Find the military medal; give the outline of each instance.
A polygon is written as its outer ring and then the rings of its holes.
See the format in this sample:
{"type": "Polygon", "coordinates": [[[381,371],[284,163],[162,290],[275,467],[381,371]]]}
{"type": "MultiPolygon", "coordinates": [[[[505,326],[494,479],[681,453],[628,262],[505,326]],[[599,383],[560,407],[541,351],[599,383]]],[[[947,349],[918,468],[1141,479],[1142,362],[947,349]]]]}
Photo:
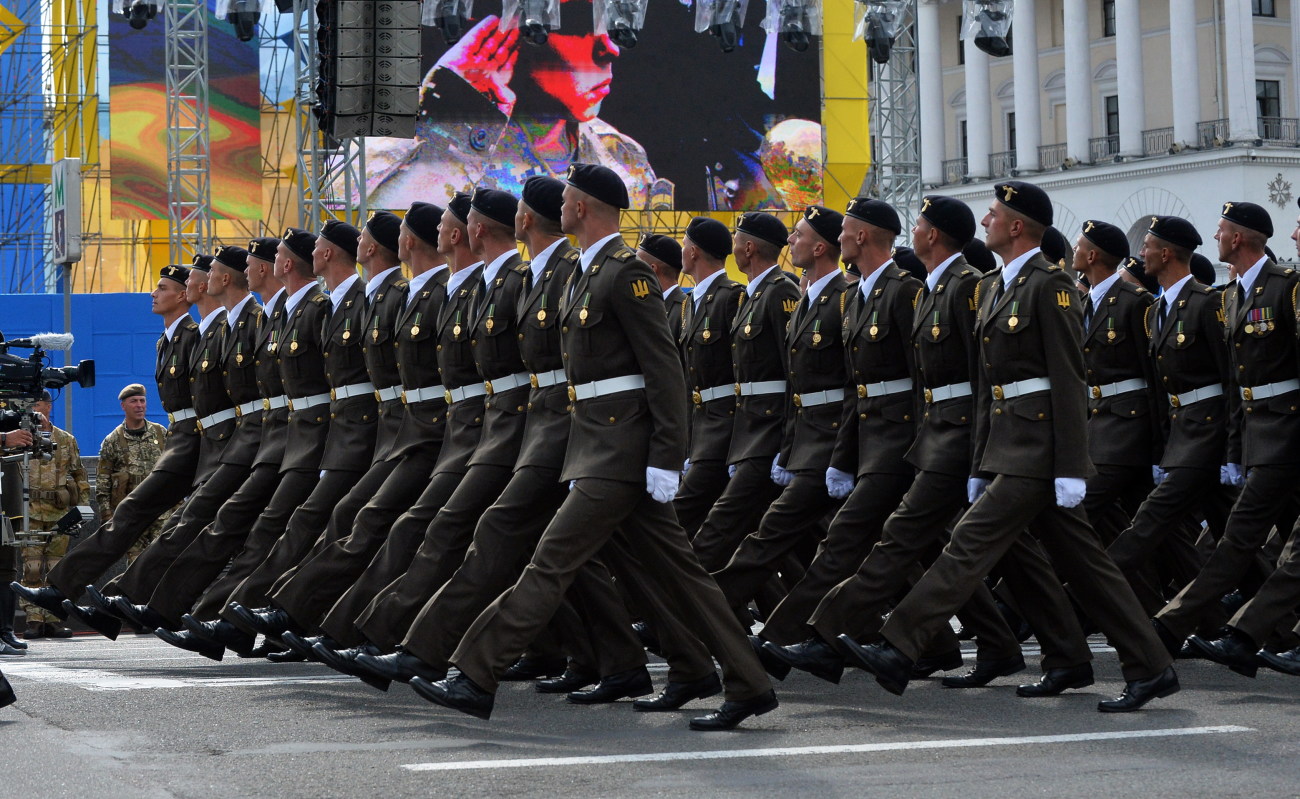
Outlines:
{"type": "Polygon", "coordinates": [[[490,304],[487,313],[488,317],[485,324],[485,327],[488,333],[491,333],[494,327],[494,316],[495,304],[490,304]]]}
{"type": "Polygon", "coordinates": [[[536,317],[539,322],[544,322],[546,318],[546,313],[545,309],[539,309],[537,313],[536,317]]]}
{"type": "Polygon", "coordinates": [[[420,325],[421,313],[417,312],[414,323],[410,329],[410,336],[418,336],[420,329],[420,325]]]}
{"type": "Polygon", "coordinates": [[[869,335],[873,339],[877,337],[879,330],[877,323],[878,319],[878,311],[873,310],[871,320],[872,324],[868,330],[869,335]]]}
{"type": "Polygon", "coordinates": [[[819,331],[821,320],[817,320],[814,325],[814,330],[811,341],[814,345],[818,344],[822,341],[822,336],[819,331]]]}
{"type": "Polygon", "coordinates": [[[933,324],[931,329],[932,337],[937,341],[941,333],[940,327],[938,323],[939,319],[939,312],[936,310],[933,317],[933,324]]]}
{"type": "Polygon", "coordinates": [[[454,337],[458,337],[461,335],[462,329],[460,322],[461,315],[461,311],[458,309],[456,313],[455,322],[452,331],[454,337]]]}
{"type": "Polygon", "coordinates": [[[584,293],[583,306],[580,310],[578,315],[580,323],[585,325],[586,320],[588,319],[589,313],[587,306],[590,299],[590,293],[584,293]]]}
{"type": "Polygon", "coordinates": [[[1012,330],[1018,325],[1018,309],[1019,301],[1012,301],[1011,315],[1008,321],[1008,328],[1012,330]]]}
{"type": "Polygon", "coordinates": [[[350,318],[345,321],[345,329],[342,334],[342,340],[345,342],[349,341],[351,336],[350,325],[350,318]]]}
{"type": "Polygon", "coordinates": [[[1252,334],[1254,331],[1254,326],[1248,322],[1244,327],[1244,331],[1248,334],[1252,334]]]}
{"type": "Polygon", "coordinates": [[[1176,342],[1181,345],[1185,342],[1186,338],[1183,332],[1183,322],[1179,320],[1177,329],[1176,342]]]}
{"type": "Polygon", "coordinates": [[[745,335],[751,335],[752,326],[747,323],[744,328],[743,331],[745,335]]]}
{"type": "Polygon", "coordinates": [[[176,367],[173,363],[169,370],[169,374],[174,377],[176,373],[176,367]]]}
{"type": "Polygon", "coordinates": [[[709,317],[706,316],[704,322],[704,329],[702,333],[702,340],[706,342],[711,338],[711,332],[709,329],[709,317]]]}
{"type": "Polygon", "coordinates": [[[1107,335],[1107,340],[1111,342],[1116,341],[1117,335],[1113,328],[1114,328],[1114,321],[1113,317],[1108,317],[1107,322],[1108,326],[1107,335]]]}
{"type": "Polygon", "coordinates": [[[584,323],[588,317],[588,309],[584,308],[580,310],[579,317],[580,321],[584,323]]]}

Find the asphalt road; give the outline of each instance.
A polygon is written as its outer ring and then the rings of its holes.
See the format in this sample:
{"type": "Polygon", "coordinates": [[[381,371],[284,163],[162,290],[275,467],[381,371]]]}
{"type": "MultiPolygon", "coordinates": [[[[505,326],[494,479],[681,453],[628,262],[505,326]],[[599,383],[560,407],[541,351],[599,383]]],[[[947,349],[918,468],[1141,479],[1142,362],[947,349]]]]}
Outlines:
{"type": "MultiPolygon", "coordinates": [[[[1179,663],[1183,692],[1131,715],[1099,715],[1095,703],[1121,689],[1116,656],[1095,638],[1097,686],[1051,700],[1016,699],[1012,677],[980,690],[942,689],[936,680],[916,681],[901,699],[887,694],[861,672],[851,672],[838,687],[798,673],[777,687],[782,707],[732,733],[691,733],[685,723],[700,710],[659,714],[634,713],[627,702],[598,707],[576,707],[520,684],[504,685],[489,723],[429,705],[401,684],[385,694],[314,664],[285,664],[231,659],[219,664],[172,648],[151,637],[126,635],[116,643],[95,636],[32,643],[29,656],[0,659],[19,696],[18,704],[0,711],[0,797],[471,797],[840,797],[1300,797],[1300,680],[1265,671],[1251,681],[1204,662],[1179,663]]],[[[663,664],[651,664],[657,685],[665,678],[663,664]]]]}

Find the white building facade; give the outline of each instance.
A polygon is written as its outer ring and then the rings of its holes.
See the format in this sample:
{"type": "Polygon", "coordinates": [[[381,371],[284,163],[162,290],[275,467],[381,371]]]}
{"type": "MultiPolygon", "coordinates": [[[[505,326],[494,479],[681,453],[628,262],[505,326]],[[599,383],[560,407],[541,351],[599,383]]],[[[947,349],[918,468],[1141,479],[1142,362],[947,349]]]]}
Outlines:
{"type": "Polygon", "coordinates": [[[1271,244],[1281,259],[1296,260],[1295,248],[1285,240],[1295,226],[1300,175],[1300,0],[1016,0],[1013,12],[1013,55],[995,59],[959,38],[962,3],[958,0],[917,0],[918,81],[920,88],[922,181],[927,190],[958,197],[982,212],[991,198],[993,182],[1013,176],[1034,182],[1050,192],[1056,207],[1056,225],[1072,241],[1084,218],[1106,219],[1128,231],[1136,249],[1151,214],[1175,214],[1192,220],[1207,241],[1201,252],[1216,261],[1212,238],[1222,201],[1253,201],[1271,210],[1276,232],[1271,244]]]}

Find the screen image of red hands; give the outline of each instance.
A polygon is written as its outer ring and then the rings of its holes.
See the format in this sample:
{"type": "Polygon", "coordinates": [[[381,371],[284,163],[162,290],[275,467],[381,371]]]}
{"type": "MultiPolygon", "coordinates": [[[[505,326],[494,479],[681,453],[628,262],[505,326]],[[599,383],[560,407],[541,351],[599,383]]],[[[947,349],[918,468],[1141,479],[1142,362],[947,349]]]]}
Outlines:
{"type": "Polygon", "coordinates": [[[499,16],[487,15],[439,59],[438,64],[462,77],[471,87],[491,100],[503,114],[510,114],[517,98],[510,85],[518,59],[519,29],[501,30],[499,16]]]}

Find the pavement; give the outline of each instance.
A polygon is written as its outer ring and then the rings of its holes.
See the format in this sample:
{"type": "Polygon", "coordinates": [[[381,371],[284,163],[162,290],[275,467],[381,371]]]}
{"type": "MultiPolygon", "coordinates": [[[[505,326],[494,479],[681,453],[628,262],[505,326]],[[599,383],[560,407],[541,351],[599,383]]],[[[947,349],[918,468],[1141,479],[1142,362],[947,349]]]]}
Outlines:
{"type": "MultiPolygon", "coordinates": [[[[87,797],[549,797],[951,797],[1300,797],[1300,680],[1264,670],[1252,681],[1201,660],[1176,664],[1184,690],[1133,714],[1099,714],[1094,706],[1122,689],[1116,656],[1099,637],[1093,639],[1098,684],[1054,699],[1028,700],[1014,697],[1015,684],[1037,678],[1029,671],[980,689],[943,689],[936,679],[915,681],[902,698],[886,694],[864,673],[851,670],[838,687],[797,672],[776,688],[782,707],[727,733],[691,733],[686,722],[717,704],[714,698],[672,713],[634,713],[627,702],[586,708],[536,693],[527,684],[503,684],[492,720],[485,722],[428,704],[402,684],[384,694],[316,664],[278,664],[234,658],[218,663],[173,648],[152,637],[126,634],[116,643],[94,636],[32,641],[29,655],[0,659],[20,701],[0,711],[0,798],[87,797]]],[[[662,687],[666,666],[654,659],[650,672],[662,687]]]]}

